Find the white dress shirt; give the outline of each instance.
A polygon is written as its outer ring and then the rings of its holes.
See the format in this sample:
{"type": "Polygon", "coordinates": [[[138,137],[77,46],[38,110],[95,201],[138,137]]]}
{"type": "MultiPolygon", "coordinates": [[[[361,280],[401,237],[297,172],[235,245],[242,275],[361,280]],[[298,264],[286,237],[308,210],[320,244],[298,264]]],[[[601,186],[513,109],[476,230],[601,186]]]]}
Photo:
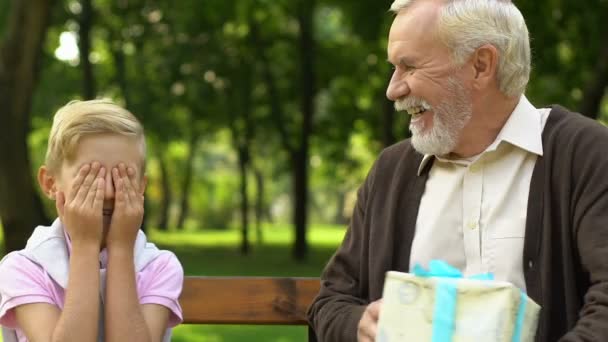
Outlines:
{"type": "MultiPolygon", "coordinates": [[[[525,291],[525,281],[523,271],[523,246],[530,181],[537,157],[543,155],[542,132],[550,112],[549,108],[537,109],[523,96],[493,143],[482,154],[466,159],[446,159],[435,157],[420,205],[410,257],[410,270],[417,262],[426,268],[431,259],[441,259],[462,271],[467,276],[491,271],[497,280],[508,281],[525,291]]],[[[434,157],[426,154],[421,163],[419,171],[434,157]]]]}

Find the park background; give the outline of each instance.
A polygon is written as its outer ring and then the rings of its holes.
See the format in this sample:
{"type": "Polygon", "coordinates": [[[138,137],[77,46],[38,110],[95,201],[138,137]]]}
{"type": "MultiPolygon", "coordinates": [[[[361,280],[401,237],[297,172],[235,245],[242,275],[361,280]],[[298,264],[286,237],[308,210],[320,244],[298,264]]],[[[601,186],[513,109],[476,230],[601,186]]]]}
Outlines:
{"type": "MultiPolygon", "coordinates": [[[[33,176],[43,160],[53,112],[72,99],[111,98],[131,110],[145,124],[148,146],[145,230],[155,243],[178,254],[187,275],[296,276],[317,276],[342,239],[356,198],[356,191],[380,150],[408,136],[408,115],[397,113],[383,94],[392,70],[386,59],[387,34],[392,17],[389,0],[0,0],[0,223],[0,255],[22,247],[36,224],[49,223],[55,215],[53,204],[41,197],[33,176]]],[[[601,122],[608,121],[608,0],[524,0],[516,1],[528,24],[533,52],[533,70],[527,95],[537,107],[558,103],[601,122]]],[[[174,341],[305,341],[306,330],[299,327],[181,326],[174,330],[174,341]]]]}

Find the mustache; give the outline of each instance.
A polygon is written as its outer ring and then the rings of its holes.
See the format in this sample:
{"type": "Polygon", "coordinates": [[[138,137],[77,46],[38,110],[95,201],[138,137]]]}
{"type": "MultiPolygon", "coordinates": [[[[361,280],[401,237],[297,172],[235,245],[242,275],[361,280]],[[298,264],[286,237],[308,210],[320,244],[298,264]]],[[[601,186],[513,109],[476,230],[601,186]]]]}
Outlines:
{"type": "Polygon", "coordinates": [[[416,97],[409,97],[395,101],[394,106],[396,111],[403,111],[409,108],[416,107],[420,106],[426,109],[430,109],[431,107],[424,99],[416,97]]]}

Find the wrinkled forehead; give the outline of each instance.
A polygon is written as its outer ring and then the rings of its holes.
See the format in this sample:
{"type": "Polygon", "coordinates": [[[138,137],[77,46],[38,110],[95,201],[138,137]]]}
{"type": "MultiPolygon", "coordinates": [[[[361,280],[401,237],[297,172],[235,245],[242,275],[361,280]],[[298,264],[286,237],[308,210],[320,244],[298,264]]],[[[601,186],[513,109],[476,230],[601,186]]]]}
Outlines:
{"type": "Polygon", "coordinates": [[[407,38],[412,39],[431,39],[434,35],[436,29],[440,11],[443,5],[442,3],[435,1],[417,1],[407,8],[400,11],[395,17],[391,26],[389,34],[389,42],[397,40],[402,40],[407,38]]]}

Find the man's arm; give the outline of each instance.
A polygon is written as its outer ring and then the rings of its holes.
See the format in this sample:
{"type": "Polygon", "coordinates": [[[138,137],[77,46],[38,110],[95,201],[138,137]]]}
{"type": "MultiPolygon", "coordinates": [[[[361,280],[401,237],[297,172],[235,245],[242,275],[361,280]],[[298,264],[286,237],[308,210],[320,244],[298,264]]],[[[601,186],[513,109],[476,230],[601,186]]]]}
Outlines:
{"type": "Polygon", "coordinates": [[[358,193],[357,203],[355,207],[349,228],[341,245],[327,265],[321,277],[321,287],[320,292],[308,310],[308,319],[319,341],[357,341],[359,324],[369,303],[368,299],[363,295],[363,289],[368,285],[360,279],[362,267],[367,267],[367,256],[363,255],[365,250],[364,245],[368,243],[369,236],[364,226],[365,222],[365,209],[367,205],[367,201],[373,182],[376,166],[374,166],[358,193]]]}
{"type": "Polygon", "coordinates": [[[596,124],[593,128],[585,131],[574,144],[573,171],[573,187],[570,195],[573,204],[571,222],[574,229],[573,234],[576,244],[580,264],[589,277],[589,285],[584,296],[583,306],[579,313],[579,319],[574,327],[559,340],[563,342],[608,341],[608,183],[605,178],[608,173],[608,160],[605,153],[608,143],[608,134],[605,127],[601,127],[596,124]]]}

